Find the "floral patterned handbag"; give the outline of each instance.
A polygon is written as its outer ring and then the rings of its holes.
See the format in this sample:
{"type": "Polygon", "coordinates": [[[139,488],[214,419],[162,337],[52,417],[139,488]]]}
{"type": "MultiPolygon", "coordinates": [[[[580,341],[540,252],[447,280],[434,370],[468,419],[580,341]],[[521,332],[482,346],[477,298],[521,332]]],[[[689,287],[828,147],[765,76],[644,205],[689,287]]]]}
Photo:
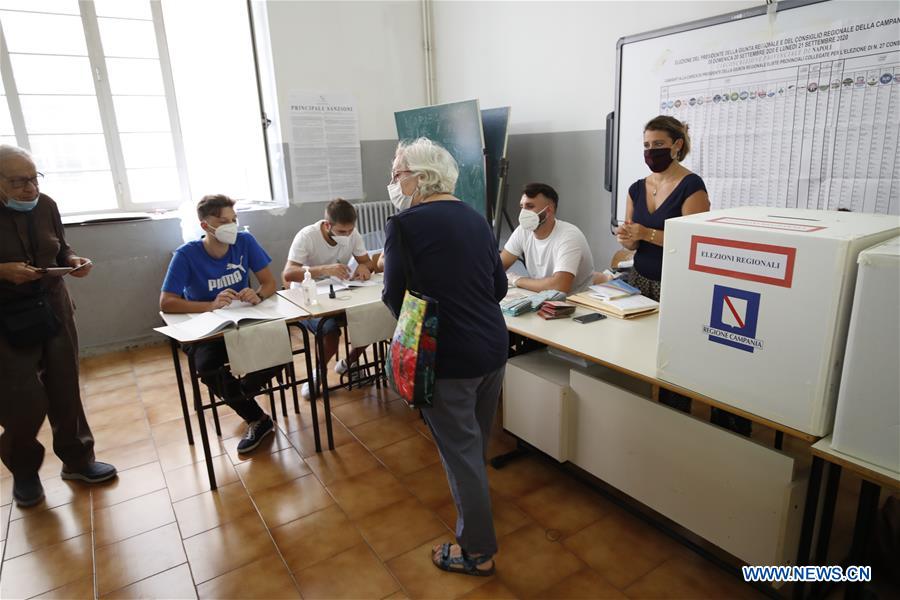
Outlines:
{"type": "Polygon", "coordinates": [[[435,364],[438,328],[438,301],[413,290],[413,262],[398,222],[394,224],[405,257],[406,271],[406,291],[395,331],[389,345],[386,358],[388,385],[409,404],[411,408],[432,407],[435,377],[435,364]]]}

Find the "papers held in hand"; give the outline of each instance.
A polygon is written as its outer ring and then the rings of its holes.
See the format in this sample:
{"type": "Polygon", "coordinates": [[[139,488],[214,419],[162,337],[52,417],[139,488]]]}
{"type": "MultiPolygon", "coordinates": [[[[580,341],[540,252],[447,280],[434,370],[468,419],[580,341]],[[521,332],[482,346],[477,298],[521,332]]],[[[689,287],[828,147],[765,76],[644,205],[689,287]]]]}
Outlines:
{"type": "MultiPolygon", "coordinates": [[[[155,330],[181,342],[188,342],[204,338],[230,327],[258,322],[299,317],[307,313],[303,310],[289,303],[279,302],[276,296],[256,305],[243,302],[234,302],[227,307],[208,312],[193,315],[174,324],[170,319],[166,319],[170,324],[164,327],[155,328],[155,330]]],[[[167,314],[163,318],[172,316],[167,314]]]]}
{"type": "Polygon", "coordinates": [[[77,267],[58,267],[36,268],[36,271],[45,277],[61,277],[68,274],[83,269],[93,264],[90,260],[77,267]]]}

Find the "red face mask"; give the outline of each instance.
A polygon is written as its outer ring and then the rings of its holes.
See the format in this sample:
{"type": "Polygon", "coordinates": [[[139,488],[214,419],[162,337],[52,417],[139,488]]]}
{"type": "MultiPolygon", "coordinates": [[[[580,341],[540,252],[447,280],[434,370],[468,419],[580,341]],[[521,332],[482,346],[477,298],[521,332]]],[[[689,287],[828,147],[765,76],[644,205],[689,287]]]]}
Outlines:
{"type": "Polygon", "coordinates": [[[653,148],[653,149],[644,149],[644,158],[645,162],[652,172],[658,173],[666,170],[673,161],[671,154],[671,148],[653,148]]]}

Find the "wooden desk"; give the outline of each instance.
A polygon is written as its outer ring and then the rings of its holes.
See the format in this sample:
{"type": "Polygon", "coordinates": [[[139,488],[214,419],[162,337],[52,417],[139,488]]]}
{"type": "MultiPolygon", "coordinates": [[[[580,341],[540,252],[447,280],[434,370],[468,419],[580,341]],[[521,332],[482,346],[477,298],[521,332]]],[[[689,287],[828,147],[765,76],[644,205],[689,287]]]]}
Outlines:
{"type": "MultiPolygon", "coordinates": [[[[183,350],[189,345],[223,339],[226,329],[210,335],[190,340],[178,340],[168,336],[170,345],[188,441],[190,445],[194,444],[193,433],[181,369],[180,367],[179,348],[183,350]]],[[[208,433],[204,416],[198,376],[193,354],[187,353],[194,409],[198,417],[198,423],[210,485],[213,490],[217,489],[217,485],[213,465],[208,433]]],[[[274,306],[279,313],[283,314],[287,323],[296,322],[309,317],[306,311],[282,298],[275,296],[264,301],[268,305],[274,306]]],[[[181,314],[159,313],[166,325],[176,325],[192,318],[195,314],[181,314]]],[[[314,406],[312,416],[315,436],[317,441],[319,437],[317,414],[314,406]]],[[[294,386],[295,402],[296,400],[296,390],[294,386]]],[[[320,450],[318,443],[316,449],[320,450]]]]}
{"type": "MultiPolygon", "coordinates": [[[[813,461],[804,518],[804,529],[801,536],[800,558],[809,557],[814,529],[824,463],[828,463],[828,468],[818,537],[815,550],[809,562],[797,560],[799,564],[825,565],[842,469],[846,469],[862,478],[850,553],[846,565],[861,565],[878,508],[881,489],[900,490],[900,474],[890,470],[840,452],[831,448],[831,435],[815,443],[812,447],[813,461]]],[[[848,584],[846,590],[846,598],[858,597],[863,584],[848,584]]],[[[798,583],[794,594],[794,598],[804,598],[804,586],[798,583]]],[[[811,593],[812,598],[818,596],[821,586],[814,583],[811,593]]]]}
{"type": "MultiPolygon", "coordinates": [[[[353,288],[336,292],[336,298],[332,299],[322,293],[317,296],[318,303],[314,305],[305,305],[302,290],[298,288],[278,291],[278,295],[306,311],[311,319],[318,319],[314,338],[317,350],[317,356],[322,357],[324,353],[324,338],[322,332],[327,318],[342,315],[348,309],[381,302],[382,286],[382,274],[376,274],[371,278],[379,285],[353,288]]],[[[328,445],[329,449],[334,450],[333,429],[327,375],[328,365],[321,358],[317,361],[318,381],[322,386],[322,397],[326,418],[325,422],[328,445]]],[[[315,408],[318,385],[310,385],[310,402],[315,408]]],[[[316,448],[319,449],[318,434],[316,430],[316,448]]],[[[315,412],[313,418],[316,419],[315,412]]]]}

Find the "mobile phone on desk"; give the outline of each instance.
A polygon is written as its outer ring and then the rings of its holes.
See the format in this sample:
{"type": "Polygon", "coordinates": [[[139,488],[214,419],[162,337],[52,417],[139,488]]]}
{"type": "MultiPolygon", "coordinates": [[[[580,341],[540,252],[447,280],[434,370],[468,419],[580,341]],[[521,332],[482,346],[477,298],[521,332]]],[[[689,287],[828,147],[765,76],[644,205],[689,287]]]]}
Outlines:
{"type": "Polygon", "coordinates": [[[605,319],[608,317],[601,313],[590,313],[579,316],[573,318],[573,321],[577,322],[581,324],[585,324],[605,319]]]}

